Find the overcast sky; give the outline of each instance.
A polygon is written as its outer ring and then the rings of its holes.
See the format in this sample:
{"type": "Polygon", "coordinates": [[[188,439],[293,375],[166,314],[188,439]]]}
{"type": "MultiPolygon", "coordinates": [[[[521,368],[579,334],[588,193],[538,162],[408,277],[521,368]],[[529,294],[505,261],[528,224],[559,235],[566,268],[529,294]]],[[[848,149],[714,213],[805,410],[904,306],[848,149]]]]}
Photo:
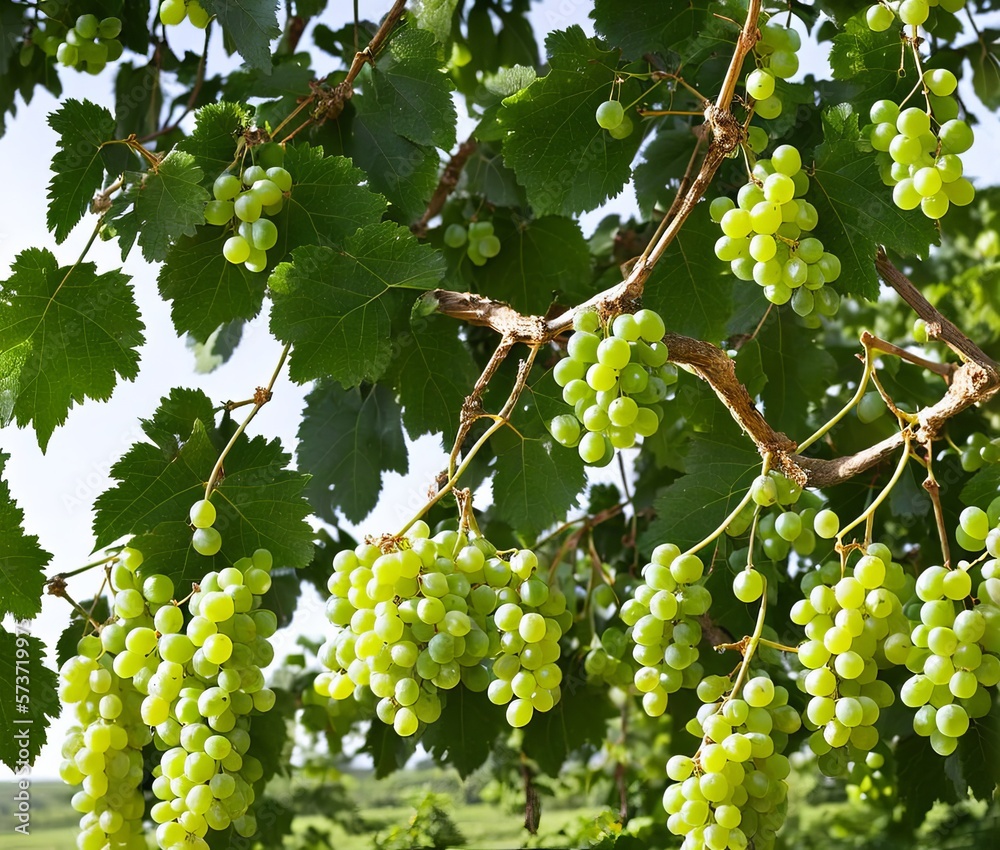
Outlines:
{"type": "MultiPolygon", "coordinates": [[[[94,540],[91,530],[93,500],[112,484],[108,470],[132,443],[143,438],[137,419],[153,414],[160,397],[176,386],[199,387],[216,401],[247,397],[270,376],[281,347],[266,330],[266,316],[250,323],[234,358],[211,375],[195,374],[191,353],[173,331],[168,308],[156,293],[157,266],[144,262],[136,250],[123,268],[131,277],[146,329],[139,381],[120,384],[109,402],[89,401],[70,412],[67,424],[55,431],[45,455],[40,452],[32,430],[0,429],[0,448],[11,455],[5,475],[14,495],[25,512],[27,531],[39,536],[42,546],[54,554],[48,574],[68,571],[88,561],[94,540]]],[[[29,108],[19,104],[19,117],[8,122],[8,132],[0,141],[7,201],[0,225],[0,277],[6,277],[15,255],[27,247],[48,247],[63,265],[72,264],[88,238],[94,222],[89,215],[61,246],[45,230],[46,189],[56,137],[46,124],[46,115],[59,104],[40,88],[29,108]]],[[[418,507],[430,479],[442,467],[445,456],[439,441],[426,437],[410,455],[411,470],[408,476],[386,475],[386,496],[364,526],[367,533],[394,529],[418,507]]],[[[278,438],[291,451],[306,389],[280,377],[272,401],[253,422],[250,432],[278,438]]],[[[544,32],[578,23],[593,32],[586,15],[592,4],[583,0],[547,0],[536,5],[532,15],[537,31],[544,32]]],[[[112,76],[107,73],[99,78],[63,72],[65,98],[87,98],[113,109],[112,76]]],[[[308,589],[292,627],[276,636],[279,659],[301,631],[316,635],[323,620],[321,599],[308,589]]],[[[42,614],[32,624],[33,632],[53,646],[68,618],[68,606],[61,600],[45,597],[42,614]]],[[[58,748],[68,722],[65,718],[53,724],[50,741],[35,767],[35,778],[54,778],[59,764],[58,748]]],[[[97,243],[87,257],[103,271],[121,267],[117,243],[97,243]]],[[[176,44],[200,50],[200,35],[186,23],[170,33],[176,44]]],[[[79,600],[95,591],[95,575],[73,579],[68,590],[79,600]]],[[[823,53],[815,48],[805,51],[802,72],[822,73],[823,53]]],[[[978,173],[989,173],[988,145],[979,144],[970,155],[978,173]]],[[[389,7],[390,2],[361,2],[362,15],[375,20],[389,7]]],[[[215,69],[233,65],[221,49],[217,32],[211,61],[215,69]]],[[[628,194],[610,206],[628,211],[634,206],[628,194]]],[[[606,210],[586,217],[585,228],[599,220],[606,210]]],[[[337,9],[349,9],[350,3],[331,3],[337,9]]],[[[11,775],[0,765],[0,781],[11,775]]],[[[327,14],[326,21],[336,26],[335,15],[327,14]]]]}

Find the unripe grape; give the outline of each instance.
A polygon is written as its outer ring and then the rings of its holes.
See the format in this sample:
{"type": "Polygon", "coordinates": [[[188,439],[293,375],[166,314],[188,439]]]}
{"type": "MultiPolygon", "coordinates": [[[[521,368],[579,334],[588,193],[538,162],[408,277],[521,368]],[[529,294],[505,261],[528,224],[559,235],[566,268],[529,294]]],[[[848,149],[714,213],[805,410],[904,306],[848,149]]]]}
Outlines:
{"type": "Polygon", "coordinates": [[[608,100],[599,105],[596,112],[596,121],[602,128],[610,131],[616,129],[623,123],[624,117],[624,109],[621,103],[613,100],[608,100]]]}

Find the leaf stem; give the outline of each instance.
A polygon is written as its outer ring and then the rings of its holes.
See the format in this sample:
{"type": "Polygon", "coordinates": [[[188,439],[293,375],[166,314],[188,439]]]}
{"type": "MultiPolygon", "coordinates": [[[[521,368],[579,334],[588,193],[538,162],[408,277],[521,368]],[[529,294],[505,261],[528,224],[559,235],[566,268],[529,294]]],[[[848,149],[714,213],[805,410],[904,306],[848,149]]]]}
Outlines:
{"type": "Polygon", "coordinates": [[[66,579],[71,578],[90,570],[95,567],[103,565],[118,559],[119,554],[117,553],[99,560],[92,562],[70,571],[56,574],[51,580],[60,579],[66,579]]]}
{"type": "Polygon", "coordinates": [[[222,473],[224,461],[240,436],[259,411],[273,396],[272,390],[288,355],[291,343],[287,343],[283,348],[277,364],[266,387],[258,388],[254,397],[254,405],[250,412],[234,433],[218,458],[206,484],[204,499],[209,499],[222,473]]]}

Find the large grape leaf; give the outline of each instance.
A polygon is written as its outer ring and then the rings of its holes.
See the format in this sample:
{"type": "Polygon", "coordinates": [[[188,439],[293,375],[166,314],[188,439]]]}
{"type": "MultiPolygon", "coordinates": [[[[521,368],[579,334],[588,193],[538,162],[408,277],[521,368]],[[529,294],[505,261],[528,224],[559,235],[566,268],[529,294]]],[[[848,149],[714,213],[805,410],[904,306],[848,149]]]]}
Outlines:
{"type": "Polygon", "coordinates": [[[491,297],[508,302],[523,313],[543,314],[558,296],[574,301],[583,301],[593,293],[590,286],[592,279],[590,251],[577,223],[561,216],[549,216],[531,221],[513,220],[499,217],[495,218],[495,232],[502,244],[501,252],[477,272],[476,277],[480,289],[491,297]]]}
{"type": "Polygon", "coordinates": [[[992,28],[983,31],[978,42],[969,45],[967,52],[972,69],[972,82],[975,93],[989,109],[995,110],[1000,108],[1000,31],[992,28]]]}
{"type": "Polygon", "coordinates": [[[496,452],[496,471],[493,482],[494,503],[498,516],[516,529],[529,535],[536,534],[562,517],[575,505],[586,480],[583,463],[578,453],[559,444],[548,434],[532,437],[516,433],[513,429],[502,429],[491,440],[496,452]]]}
{"type": "Polygon", "coordinates": [[[393,132],[419,145],[430,145],[447,150],[453,147],[456,141],[455,127],[457,116],[451,93],[455,86],[442,69],[443,63],[439,46],[430,32],[417,29],[404,29],[393,39],[372,73],[372,94],[380,109],[388,114],[393,132]]]}
{"type": "Polygon", "coordinates": [[[935,754],[927,738],[916,735],[910,735],[899,740],[894,749],[897,775],[906,779],[898,783],[899,796],[904,805],[903,824],[912,830],[922,823],[936,801],[955,803],[957,799],[954,784],[949,780],[945,771],[945,761],[935,754]]]}
{"type": "Polygon", "coordinates": [[[49,184],[47,223],[57,242],[61,243],[85,214],[95,194],[102,186],[105,168],[101,153],[102,145],[115,137],[115,119],[108,110],[89,101],[70,99],[48,117],[49,124],[59,136],[57,143],[59,149],[54,156],[51,164],[54,174],[49,184]]]}
{"type": "Polygon", "coordinates": [[[138,373],[138,348],[144,343],[143,325],[136,307],[128,276],[116,271],[97,275],[94,264],[82,263],[72,267],[59,267],[55,257],[47,250],[29,249],[16,256],[9,279],[0,283],[0,426],[15,420],[20,427],[32,423],[43,452],[55,428],[63,423],[72,404],[84,402],[87,397],[106,401],[117,384],[118,376],[132,381],[138,373]]]}
{"type": "Polygon", "coordinates": [[[56,674],[44,665],[45,645],[41,639],[30,635],[27,623],[21,628],[12,633],[0,626],[0,726],[4,731],[0,744],[0,760],[19,776],[27,777],[31,774],[29,769],[45,743],[50,719],[60,715],[56,674]]]}
{"type": "Polygon", "coordinates": [[[864,10],[844,22],[844,28],[833,37],[829,60],[833,78],[844,83],[849,97],[861,109],[867,109],[876,98],[891,96],[898,85],[907,90],[912,87],[913,81],[901,80],[898,73],[900,62],[900,42],[898,30],[895,26],[881,33],[873,32],[867,24],[864,10]]]}
{"type": "Polygon", "coordinates": [[[891,189],[882,183],[875,157],[861,137],[856,113],[844,105],[827,110],[823,116],[824,134],[835,141],[825,143],[816,150],[817,161],[808,198],[817,207],[819,222],[816,233],[826,249],[840,257],[843,272],[835,285],[838,289],[870,299],[877,298],[879,285],[874,265],[875,250],[880,244],[905,254],[925,256],[938,237],[934,223],[919,210],[903,211],[894,205],[891,189]]]}
{"type": "Polygon", "coordinates": [[[392,131],[394,117],[373,98],[356,96],[352,102],[357,111],[352,125],[353,133],[347,142],[351,158],[367,174],[370,185],[389,199],[394,206],[398,207],[404,220],[411,223],[420,217],[437,185],[439,156],[435,148],[417,144],[392,131]]]}
{"type": "Polygon", "coordinates": [[[361,751],[372,759],[376,779],[381,779],[404,767],[416,750],[416,741],[413,737],[401,738],[392,727],[379,721],[374,721],[370,725],[361,751]]]}
{"type": "Polygon", "coordinates": [[[647,53],[664,53],[670,48],[702,31],[709,21],[708,11],[711,4],[708,0],[646,0],[630,4],[627,14],[622,14],[621,4],[615,0],[596,0],[591,15],[595,22],[596,31],[607,40],[611,46],[621,48],[626,58],[639,60],[647,53]]]}
{"type": "Polygon", "coordinates": [[[292,175],[293,185],[282,211],[273,218],[279,233],[277,244],[268,254],[276,262],[287,259],[292,250],[301,246],[336,244],[362,227],[379,222],[386,207],[385,199],[364,186],[365,175],[346,158],[341,156],[325,157],[322,148],[302,144],[287,147],[284,166],[292,175]]]}
{"type": "Polygon", "coordinates": [[[182,237],[168,251],[158,277],[158,288],[162,297],[171,302],[171,317],[178,334],[189,333],[199,342],[204,342],[220,326],[237,319],[251,319],[260,311],[267,282],[267,274],[248,271],[243,264],[234,264],[227,261],[221,252],[225,241],[232,233],[222,228],[206,226],[198,229],[196,235],[182,237]]]}
{"type": "Polygon", "coordinates": [[[491,703],[485,693],[473,692],[462,686],[448,692],[439,720],[428,726],[421,740],[422,745],[429,751],[439,765],[454,767],[462,778],[466,778],[483,764],[490,754],[497,739],[507,728],[502,710],[491,703]]]}
{"type": "Polygon", "coordinates": [[[660,493],[654,503],[656,516],[640,539],[640,548],[647,553],[660,543],[671,542],[685,549],[699,542],[714,530],[741,499],[760,469],[761,460],[749,438],[742,434],[725,410],[716,410],[712,429],[694,436],[685,459],[685,473],[660,493]]]}
{"type": "Polygon", "coordinates": [[[242,58],[252,67],[270,71],[271,67],[270,42],[282,35],[276,17],[277,0],[205,0],[202,4],[207,12],[216,15],[225,35],[230,38],[242,58]]]}
{"type": "Polygon", "coordinates": [[[833,383],[837,373],[836,362],[831,354],[817,341],[816,332],[804,327],[787,311],[780,311],[765,324],[755,341],[759,346],[762,367],[766,382],[760,392],[769,424],[777,430],[799,439],[805,439],[812,404],[821,403],[827,388],[833,383]]]}
{"type": "Polygon", "coordinates": [[[992,464],[987,464],[974,474],[962,490],[960,496],[963,503],[970,506],[978,506],[985,510],[989,504],[1000,492],[1000,465],[992,464]]]}
{"type": "Polygon", "coordinates": [[[562,698],[549,712],[536,712],[525,730],[523,748],[525,753],[536,762],[541,770],[550,776],[558,776],[567,758],[572,754],[588,746],[598,751],[608,735],[608,721],[620,713],[608,698],[607,690],[590,687],[581,676],[565,679],[561,686],[562,698]]]}
{"type": "MultiPolygon", "coordinates": [[[[614,140],[607,131],[598,126],[594,117],[597,107],[608,99],[617,61],[616,53],[602,50],[576,25],[566,30],[551,33],[546,42],[550,60],[550,71],[523,90],[504,100],[498,115],[499,124],[508,133],[503,143],[504,160],[515,172],[538,216],[553,214],[570,215],[593,208],[620,192],[630,177],[630,164],[642,139],[638,128],[625,140],[614,140]]],[[[623,103],[630,103],[639,93],[634,81],[625,81],[617,93],[623,103]]]]}
{"type": "Polygon", "coordinates": [[[431,31],[439,41],[445,42],[450,34],[452,26],[452,16],[459,0],[419,0],[414,5],[414,13],[418,26],[431,31]]]}
{"type": "Polygon", "coordinates": [[[962,777],[977,799],[989,801],[1000,783],[1000,762],[997,758],[997,754],[1000,750],[1000,708],[995,702],[992,709],[986,716],[973,719],[966,733],[960,739],[957,753],[962,777]]]}
{"type": "Polygon", "coordinates": [[[212,568],[212,563],[229,564],[260,547],[270,549],[278,566],[303,567],[311,558],[311,529],[303,519],[311,512],[302,494],[309,476],[287,469],[290,458],[276,441],[240,436],[226,457],[223,474],[212,498],[218,513],[215,525],[223,537],[222,550],[215,558],[206,558],[191,550],[187,514],[192,503],[203,497],[204,488],[227,435],[214,427],[210,400],[198,391],[174,390],[162,403],[152,418],[141,425],[150,442],[136,442],[112,468],[111,474],[118,483],[100,495],[95,504],[94,530],[98,548],[130,534],[140,535],[136,543],[145,555],[143,569],[149,572],[162,571],[174,578],[187,580],[212,568]]]}
{"type": "Polygon", "coordinates": [[[12,4],[4,4],[0,9],[0,68],[5,70],[8,64],[18,50],[23,38],[24,26],[24,16],[26,9],[18,5],[12,4]]]}
{"type": "Polygon", "coordinates": [[[338,508],[351,522],[358,523],[365,519],[378,502],[384,473],[389,471],[404,473],[408,470],[408,453],[400,421],[400,411],[390,391],[379,385],[363,388],[343,389],[332,382],[317,385],[306,398],[306,407],[298,433],[299,442],[296,455],[299,468],[310,469],[312,476],[305,492],[318,516],[336,525],[338,508]]]}
{"type": "Polygon", "coordinates": [[[346,239],[342,248],[308,246],[294,251],[294,262],[280,265],[269,280],[274,300],[271,317],[271,330],[280,340],[293,343],[289,371],[295,380],[304,381],[329,375],[346,387],[355,386],[365,380],[375,380],[385,372],[392,355],[391,326],[409,310],[404,289],[431,289],[443,276],[444,266],[441,254],[419,243],[407,230],[389,221],[365,227],[346,239]]]}
{"type": "Polygon", "coordinates": [[[25,534],[23,527],[24,514],[13,498],[7,483],[2,477],[6,463],[10,456],[0,451],[0,618],[9,613],[18,619],[26,619],[36,616],[41,610],[41,599],[45,581],[44,568],[51,559],[51,555],[40,547],[36,536],[25,534]]]}
{"type": "Polygon", "coordinates": [[[445,318],[413,317],[409,331],[395,334],[396,351],[389,373],[403,406],[403,422],[409,435],[414,438],[425,433],[442,432],[447,440],[452,440],[456,434],[461,405],[476,381],[477,370],[468,348],[458,337],[458,324],[445,318]]]}
{"type": "Polygon", "coordinates": [[[177,144],[176,149],[192,154],[195,163],[202,171],[205,182],[211,184],[220,174],[234,163],[238,136],[251,124],[250,112],[243,105],[233,103],[221,102],[206,105],[196,112],[194,130],[177,144]]]}
{"type": "Polygon", "coordinates": [[[721,232],[708,216],[708,205],[703,203],[696,207],[657,265],[644,291],[644,305],[659,312],[670,330],[708,340],[721,340],[732,305],[732,293],[735,279],[727,267],[716,258],[713,247],[721,232]]]}
{"type": "Polygon", "coordinates": [[[163,261],[168,255],[168,249],[181,236],[194,237],[197,226],[204,223],[204,209],[211,196],[200,184],[204,176],[191,154],[175,150],[166,156],[142,181],[135,196],[135,210],[138,220],[138,242],[143,251],[143,256],[149,261],[163,261]]]}

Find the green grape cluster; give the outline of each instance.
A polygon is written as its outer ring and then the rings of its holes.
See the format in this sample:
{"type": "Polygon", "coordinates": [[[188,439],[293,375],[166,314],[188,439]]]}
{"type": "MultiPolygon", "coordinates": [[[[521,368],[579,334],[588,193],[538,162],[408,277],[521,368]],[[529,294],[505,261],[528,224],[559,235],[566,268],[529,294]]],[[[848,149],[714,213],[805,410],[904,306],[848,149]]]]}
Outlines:
{"type": "Polygon", "coordinates": [[[783,106],[780,96],[776,91],[776,80],[790,78],[797,73],[799,66],[797,53],[801,46],[801,38],[795,29],[781,25],[775,18],[760,28],[760,38],[753,50],[758,67],[749,73],[745,82],[747,93],[755,102],[754,113],[765,119],[773,119],[781,114],[783,106]]]}
{"type": "MultiPolygon", "coordinates": [[[[115,842],[129,819],[143,816],[141,793],[136,816],[128,793],[111,794],[110,778],[139,785],[142,780],[142,748],[151,741],[162,754],[153,773],[153,793],[158,801],[149,813],[156,824],[157,845],[164,850],[196,850],[209,847],[204,838],[209,829],[222,830],[232,825],[239,835],[252,836],[257,829],[250,807],[255,799],[252,785],[264,775],[259,761],[250,755],[250,713],[270,711],[276,694],[266,687],[262,671],[274,658],[269,639],[277,629],[276,615],[261,607],[261,597],[270,588],[272,557],[264,548],[220,571],[207,573],[188,602],[189,617],[173,599],[174,587],[168,576],[136,574],[143,561],[141,552],[126,547],[111,570],[115,620],[101,627],[100,636],[80,644],[86,661],[75,660],[64,668],[60,696],[67,702],[81,702],[80,710],[95,724],[120,727],[136,753],[126,774],[120,757],[94,758],[86,729],[82,733],[82,749],[74,744],[73,763],[85,776],[74,805],[87,821],[78,846],[83,850],[120,846],[132,850],[133,844],[115,842]],[[108,783],[85,777],[107,769],[108,783]]],[[[64,765],[63,778],[71,782],[78,778],[72,765],[64,765]]],[[[102,747],[106,733],[98,731],[97,745],[102,747]]],[[[123,734],[110,732],[119,744],[123,734]]]]}
{"type": "Polygon", "coordinates": [[[162,0],[159,6],[159,20],[165,26],[175,26],[180,24],[187,18],[197,29],[206,29],[211,16],[200,4],[197,0],[162,0]]]}
{"type": "Polygon", "coordinates": [[[651,717],[661,716],[667,707],[668,696],[683,687],[696,688],[702,677],[703,668],[698,660],[702,631],[699,618],[708,611],[712,600],[710,592],[703,586],[704,564],[696,554],[683,554],[675,544],[659,544],[653,551],[650,560],[642,569],[643,582],[634,589],[632,596],[622,605],[621,618],[630,629],[628,635],[633,645],[633,658],[640,666],[634,673],[633,683],[641,694],[644,711],[651,717]]]}
{"type": "Polygon", "coordinates": [[[494,225],[491,220],[469,222],[468,228],[456,223],[449,225],[445,230],[443,239],[446,246],[455,249],[465,247],[466,255],[475,266],[483,266],[486,262],[499,254],[501,247],[501,242],[494,232],[494,225]]]}
{"type": "MultiPolygon", "coordinates": [[[[267,266],[267,252],[278,243],[278,231],[275,223],[266,216],[275,216],[281,211],[285,198],[292,188],[293,182],[291,174],[279,164],[266,168],[261,165],[255,164],[244,168],[239,176],[228,170],[217,176],[213,186],[214,200],[208,202],[205,209],[205,219],[208,224],[230,228],[236,232],[223,243],[223,256],[233,264],[243,264],[250,272],[262,272],[267,266]]],[[[281,147],[268,146],[281,157],[281,147]]]]}
{"type": "Polygon", "coordinates": [[[26,65],[31,61],[34,45],[48,56],[54,56],[61,65],[94,74],[100,73],[108,62],[116,61],[123,54],[123,47],[118,38],[122,28],[122,21],[116,17],[99,18],[93,14],[80,15],[71,26],[66,26],[58,17],[64,10],[60,7],[49,10],[52,14],[33,30],[30,41],[21,53],[21,62],[26,65]]]}
{"type": "Polygon", "coordinates": [[[73,706],[75,723],[69,730],[62,746],[59,773],[62,780],[71,786],[82,785],[82,789],[73,795],[71,805],[81,816],[76,844],[79,850],[101,850],[110,846],[130,850],[146,850],[142,824],[145,806],[142,793],[143,765],[142,748],[152,740],[152,733],[140,716],[141,695],[130,680],[119,677],[113,669],[114,655],[104,652],[100,638],[88,635],[79,642],[76,654],[61,667],[59,696],[62,703],[73,706]]]}
{"type": "Polygon", "coordinates": [[[839,279],[841,268],[839,257],[825,250],[822,242],[811,234],[819,222],[817,209],[803,197],[809,189],[809,179],[803,170],[799,151],[791,145],[780,145],[773,153],[771,158],[758,160],[754,168],[752,180],[739,190],[737,203],[726,197],[717,198],[710,204],[710,214],[724,232],[715,245],[716,257],[730,264],[733,274],[741,280],[752,281],[763,287],[767,299],[777,305],[789,303],[798,315],[805,317],[834,315],[839,307],[839,297],[835,290],[825,285],[839,279]]]}
{"type": "Polygon", "coordinates": [[[440,717],[445,693],[461,684],[472,691],[487,691],[491,702],[505,706],[509,724],[523,727],[536,711],[548,711],[560,698],[559,638],[572,621],[563,592],[552,588],[537,574],[538,558],[529,550],[517,550],[505,561],[487,540],[447,530],[431,536],[427,524],[418,520],[404,538],[388,539],[381,547],[369,542],[336,554],[326,615],[336,629],[320,649],[319,659],[329,672],[322,673],[313,681],[316,692],[334,699],[363,698],[368,690],[377,698],[376,716],[402,736],[409,736],[440,717]]]}
{"type": "Polygon", "coordinates": [[[885,2],[884,0],[869,7],[866,13],[866,19],[869,29],[875,32],[883,32],[893,25],[897,15],[902,24],[914,27],[924,24],[930,16],[931,7],[937,7],[944,11],[955,14],[965,8],[966,0],[902,0],[902,2],[885,2]]]}
{"type": "MultiPolygon", "coordinates": [[[[960,462],[963,469],[967,472],[974,472],[989,464],[1000,463],[1000,438],[991,439],[981,432],[975,432],[967,438],[965,445],[960,451],[960,462]]],[[[996,521],[994,517],[993,521],[994,525],[996,521]]]]}
{"type": "Polygon", "coordinates": [[[668,815],[667,826],[673,834],[685,836],[681,850],[739,850],[751,846],[756,850],[766,850],[774,846],[776,834],[785,820],[790,762],[783,754],[789,735],[797,731],[801,722],[797,711],[788,705],[788,691],[764,675],[748,678],[739,693],[704,705],[690,725],[703,740],[695,756],[673,755],[666,764],[666,773],[672,781],[664,793],[663,804],[668,815]]]}
{"type": "Polygon", "coordinates": [[[841,564],[835,561],[805,575],[800,583],[804,597],[793,606],[790,615],[792,622],[804,627],[806,639],[798,648],[798,659],[805,671],[798,684],[810,697],[804,717],[807,727],[815,730],[809,742],[814,752],[821,757],[820,768],[835,775],[847,767],[846,752],[830,753],[850,746],[855,750],[870,751],[879,740],[875,724],[882,710],[894,702],[894,690],[878,678],[878,659],[889,635],[905,621],[902,605],[896,592],[908,587],[901,565],[892,561],[888,548],[873,543],[853,568],[842,571],[841,564]]]}
{"type": "Polygon", "coordinates": [[[957,86],[955,75],[944,68],[925,71],[923,80],[927,96],[927,108],[911,107],[903,109],[892,100],[879,100],[871,106],[870,117],[873,125],[870,131],[871,145],[877,152],[883,184],[893,188],[893,202],[902,210],[913,210],[919,206],[928,219],[942,219],[951,205],[966,206],[975,198],[975,188],[963,175],[962,154],[971,149],[975,136],[967,122],[959,117],[959,105],[953,94],[957,86]]]}
{"type": "Polygon", "coordinates": [[[562,445],[577,448],[582,459],[588,464],[603,466],[611,461],[615,450],[634,446],[637,438],[653,436],[664,413],[660,404],[667,396],[667,386],[677,381],[676,368],[667,362],[669,354],[663,339],[665,326],[659,315],[652,310],[642,309],[634,314],[621,314],[605,326],[594,311],[579,312],[574,319],[574,330],[567,343],[567,357],[559,361],[553,371],[554,380],[561,387],[564,401],[574,407],[574,413],[555,416],[548,425],[553,437],[562,445]]]}
{"type": "MultiPolygon", "coordinates": [[[[916,580],[914,608],[919,619],[915,619],[909,634],[897,632],[885,652],[913,673],[900,690],[900,700],[914,710],[913,727],[917,734],[929,738],[932,748],[942,756],[951,754],[969,727],[970,720],[987,715],[992,707],[990,689],[1000,683],[1000,567],[994,557],[982,565],[983,580],[977,589],[978,605],[967,607],[974,586],[968,565],[950,570],[940,566],[926,568],[916,580]]],[[[1000,551],[1000,535],[995,535],[991,541],[991,551],[1000,551]]]]}
{"type": "Polygon", "coordinates": [[[629,137],[634,129],[634,123],[629,115],[625,113],[623,105],[618,100],[609,100],[600,104],[596,111],[595,117],[599,126],[607,131],[612,138],[620,140],[629,137]]]}
{"type": "Polygon", "coordinates": [[[584,657],[584,672],[590,682],[603,684],[624,689],[631,688],[636,667],[626,655],[628,648],[628,638],[625,632],[613,626],[604,630],[599,639],[587,652],[584,657]]]}

